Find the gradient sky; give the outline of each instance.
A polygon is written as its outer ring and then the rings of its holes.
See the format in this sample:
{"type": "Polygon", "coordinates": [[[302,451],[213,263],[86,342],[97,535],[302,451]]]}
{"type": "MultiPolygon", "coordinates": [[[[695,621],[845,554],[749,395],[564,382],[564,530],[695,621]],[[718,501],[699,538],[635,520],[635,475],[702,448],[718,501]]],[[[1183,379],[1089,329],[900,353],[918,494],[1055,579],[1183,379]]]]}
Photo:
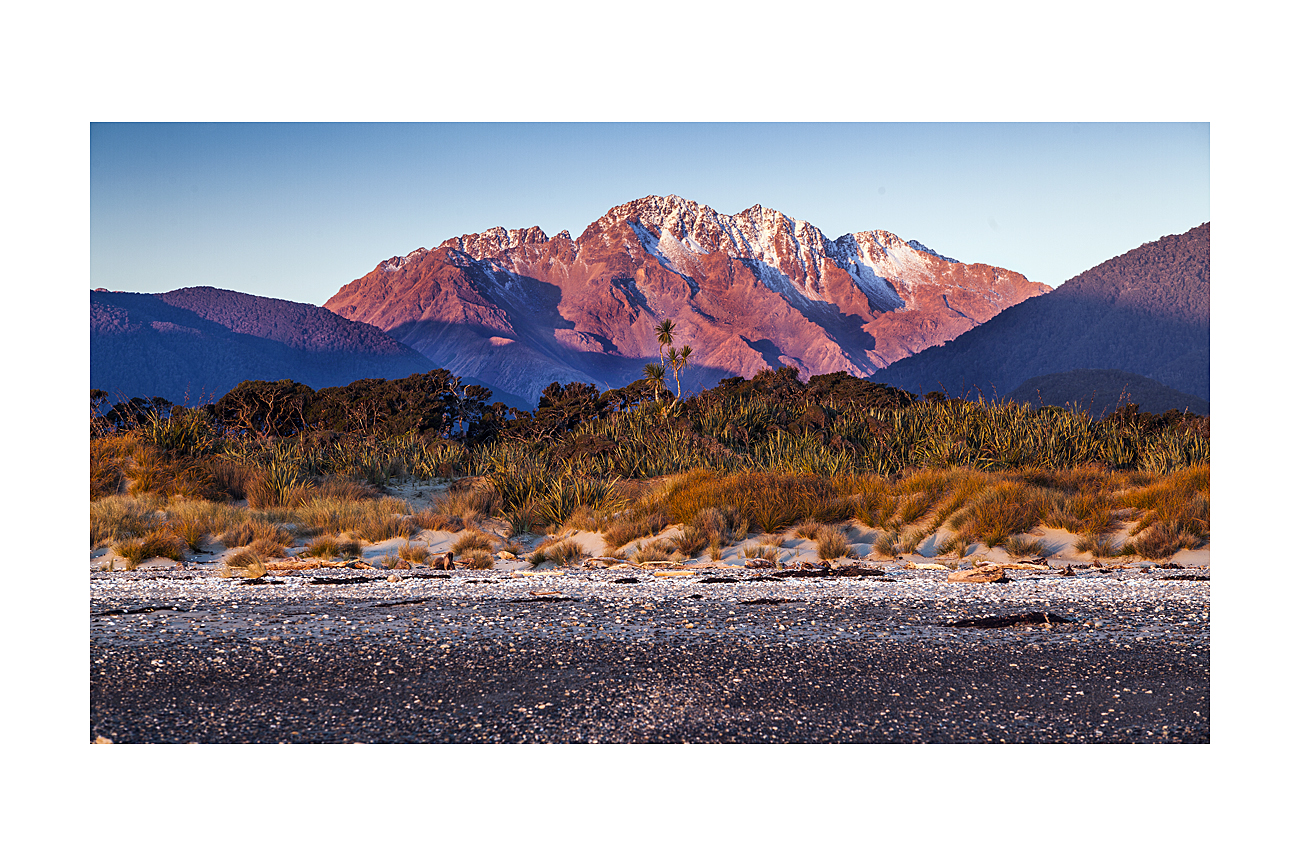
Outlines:
{"type": "Polygon", "coordinates": [[[758,203],[818,226],[830,239],[851,231],[885,229],[963,261],[1000,265],[1052,286],[1143,243],[1209,221],[1209,124],[691,124],[476,124],[95,124],[91,126],[90,287],[155,293],[192,285],[211,285],[256,295],[320,304],[385,258],[495,226],[580,231],[615,205],[649,194],[677,194],[730,215],[758,203]]]}

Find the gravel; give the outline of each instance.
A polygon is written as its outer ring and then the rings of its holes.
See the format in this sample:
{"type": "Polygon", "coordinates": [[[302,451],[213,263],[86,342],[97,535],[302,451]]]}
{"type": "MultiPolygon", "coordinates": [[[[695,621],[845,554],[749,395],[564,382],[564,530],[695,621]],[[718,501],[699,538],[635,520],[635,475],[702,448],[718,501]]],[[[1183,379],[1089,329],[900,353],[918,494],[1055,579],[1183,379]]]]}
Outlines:
{"type": "Polygon", "coordinates": [[[1164,569],[1148,564],[1107,571],[1075,567],[1075,573],[1017,571],[1006,584],[948,583],[942,572],[911,570],[892,562],[879,577],[772,577],[773,571],[699,569],[697,576],[656,578],[646,571],[565,569],[548,572],[321,570],[296,573],[262,585],[245,585],[202,568],[91,574],[91,741],[154,742],[1209,742],[1209,569],[1164,569]],[[1024,616],[1042,623],[966,628],[954,623],[1024,616]],[[377,579],[362,583],[321,585],[313,581],[340,577],[377,579]],[[702,583],[709,576],[740,578],[736,583],[702,583]]]}

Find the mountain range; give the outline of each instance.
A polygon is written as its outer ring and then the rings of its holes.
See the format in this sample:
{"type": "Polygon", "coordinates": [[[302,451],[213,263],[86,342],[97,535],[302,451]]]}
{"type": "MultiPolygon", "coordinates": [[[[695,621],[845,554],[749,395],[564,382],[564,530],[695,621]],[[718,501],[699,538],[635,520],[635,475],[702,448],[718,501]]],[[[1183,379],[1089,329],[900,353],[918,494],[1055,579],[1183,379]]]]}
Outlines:
{"type": "Polygon", "coordinates": [[[759,205],[729,216],[676,196],[650,196],[612,208],[574,240],[567,231],[550,238],[538,227],[508,231],[499,227],[385,260],[367,275],[342,287],[324,306],[346,318],[374,325],[455,373],[474,377],[533,399],[552,381],[580,380],[615,388],[641,377],[645,363],[660,360],[655,325],[667,318],[676,323],[675,344],[693,346],[692,362],[684,384],[693,389],[709,387],[728,376],[749,376],[768,367],[795,366],[805,376],[841,371],[864,377],[903,357],[959,335],[1014,304],[1049,291],[1051,287],[989,264],[965,264],[879,229],[828,239],[816,226],[759,205]]]}
{"type": "Polygon", "coordinates": [[[614,388],[642,377],[645,364],[661,360],[656,325],[672,318],[676,346],[693,346],[682,384],[688,392],[780,365],[797,367],[803,377],[841,371],[923,393],[1008,395],[1029,378],[1056,375],[1037,384],[1036,398],[1056,403],[1049,395],[1113,389],[1115,371],[1131,386],[1170,389],[1171,406],[1191,394],[1208,400],[1208,224],[1124,253],[1055,289],[991,264],[966,264],[880,229],[827,238],[816,226],[758,205],[731,216],[676,196],[651,196],[614,207],[574,240],[566,230],[550,237],[538,227],[464,235],[381,262],[369,273],[343,286],[323,307],[193,286],[155,295],[97,290],[91,293],[91,385],[114,395],[216,398],[244,379],[293,379],[317,389],[365,378],[397,378],[439,367],[494,391],[494,399],[529,409],[548,383],[578,381],[614,388]]]}
{"type": "Polygon", "coordinates": [[[941,389],[952,396],[996,398],[1010,395],[1029,378],[1074,371],[1106,369],[1127,371],[1206,402],[1210,400],[1210,226],[1207,222],[1184,233],[1162,237],[1102,263],[1065,282],[1051,293],[1024,301],[957,338],[896,362],[872,378],[918,394],[941,389]]]}

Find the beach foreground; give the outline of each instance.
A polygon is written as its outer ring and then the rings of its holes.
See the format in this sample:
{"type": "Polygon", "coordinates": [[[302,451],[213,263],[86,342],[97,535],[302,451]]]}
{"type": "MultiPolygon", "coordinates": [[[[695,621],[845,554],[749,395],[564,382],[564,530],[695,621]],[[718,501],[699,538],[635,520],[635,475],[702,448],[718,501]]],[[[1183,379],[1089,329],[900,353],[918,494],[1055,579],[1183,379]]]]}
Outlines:
{"type": "Polygon", "coordinates": [[[800,574],[769,569],[699,569],[657,578],[651,570],[558,569],[548,572],[412,572],[394,582],[382,571],[306,570],[274,584],[246,585],[200,568],[91,574],[91,739],[103,742],[718,742],[1033,742],[1209,742],[1209,569],[1160,567],[1154,562],[1116,569],[1010,571],[1007,583],[948,583],[946,572],[906,568],[899,563],[871,563],[876,574],[800,574]]]}

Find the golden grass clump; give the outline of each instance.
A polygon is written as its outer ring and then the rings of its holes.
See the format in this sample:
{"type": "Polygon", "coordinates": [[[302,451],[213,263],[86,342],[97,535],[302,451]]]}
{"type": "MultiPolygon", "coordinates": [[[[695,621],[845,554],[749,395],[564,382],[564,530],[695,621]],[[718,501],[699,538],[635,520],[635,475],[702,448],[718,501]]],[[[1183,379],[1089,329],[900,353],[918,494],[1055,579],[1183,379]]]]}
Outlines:
{"type": "Polygon", "coordinates": [[[687,525],[668,538],[669,542],[677,548],[686,559],[697,555],[709,545],[709,536],[704,532],[694,525],[687,525]]]}
{"type": "Polygon", "coordinates": [[[468,569],[483,570],[494,569],[495,561],[491,552],[480,548],[475,548],[467,551],[457,561],[460,566],[468,569]]]}
{"type": "Polygon", "coordinates": [[[394,497],[383,497],[379,499],[357,500],[320,497],[309,501],[293,510],[294,520],[303,534],[335,534],[350,532],[367,541],[375,542],[398,537],[410,537],[419,531],[420,524],[408,511],[405,501],[394,497]]]}
{"type": "Polygon", "coordinates": [[[309,557],[328,559],[339,558],[350,559],[359,557],[362,551],[362,545],[356,540],[345,535],[324,534],[311,539],[303,553],[309,557]]]}
{"type": "Polygon", "coordinates": [[[769,545],[758,543],[746,544],[742,549],[743,556],[747,559],[762,559],[767,560],[775,564],[780,562],[782,555],[782,551],[779,546],[769,545]]]}
{"type": "Polygon", "coordinates": [[[260,540],[283,546],[291,545],[296,537],[285,526],[248,517],[242,522],[228,529],[217,536],[220,543],[229,548],[244,547],[260,540]]]}
{"type": "Polygon", "coordinates": [[[827,529],[826,524],[815,521],[806,521],[794,527],[793,531],[796,536],[803,539],[815,541],[819,538],[820,534],[827,529]]]}
{"type": "Polygon", "coordinates": [[[563,565],[567,565],[587,558],[587,553],[584,547],[573,539],[558,539],[539,546],[529,559],[534,566],[548,560],[563,565]]]}
{"type": "Polygon", "coordinates": [[[472,486],[462,489],[449,491],[443,498],[433,505],[433,509],[436,513],[460,518],[467,524],[483,520],[494,515],[501,505],[501,495],[491,486],[472,486]]]}
{"type": "Polygon", "coordinates": [[[608,546],[613,549],[618,549],[637,539],[656,535],[668,525],[667,517],[658,511],[637,518],[627,517],[616,518],[607,524],[603,532],[603,536],[608,546]]]}
{"type": "Polygon", "coordinates": [[[490,554],[496,549],[495,538],[479,530],[471,529],[464,532],[452,545],[450,549],[453,555],[458,557],[464,552],[477,549],[486,551],[490,554]]]}
{"type": "Polygon", "coordinates": [[[816,538],[818,555],[821,560],[836,560],[849,555],[851,551],[847,537],[844,532],[837,528],[824,527],[816,538]]]}
{"type": "Polygon", "coordinates": [[[1040,557],[1046,554],[1046,550],[1041,540],[1030,538],[1025,538],[1019,535],[1008,536],[1003,547],[1009,555],[1016,557],[1040,557]]]}
{"type": "Polygon", "coordinates": [[[953,528],[969,537],[980,538],[989,548],[1001,545],[1009,536],[1028,532],[1038,525],[1047,506],[1047,496],[1040,490],[1019,481],[1008,480],[995,484],[973,498],[970,503],[955,514],[951,521],[953,528]]]}
{"type": "Polygon", "coordinates": [[[1107,536],[1103,534],[1089,534],[1083,536],[1074,543],[1075,550],[1080,553],[1091,553],[1094,558],[1107,558],[1116,556],[1120,554],[1120,548],[1107,536]]]}
{"type": "Polygon", "coordinates": [[[398,551],[398,555],[403,559],[413,563],[424,564],[430,556],[428,544],[413,544],[408,541],[400,545],[398,551]]]}
{"type": "Polygon", "coordinates": [[[873,553],[882,556],[896,556],[898,552],[897,546],[899,539],[897,531],[893,530],[889,530],[880,532],[873,542],[873,553]]]}
{"type": "Polygon", "coordinates": [[[254,563],[263,563],[270,559],[285,559],[285,549],[274,542],[258,537],[252,544],[235,551],[226,558],[226,565],[235,568],[245,568],[254,563]]]}
{"type": "Polygon", "coordinates": [[[686,558],[669,539],[659,538],[640,542],[627,558],[636,563],[667,561],[680,562],[686,558]]]}
{"type": "Polygon", "coordinates": [[[169,528],[161,527],[151,530],[142,537],[131,539],[114,545],[114,551],[126,561],[129,568],[134,568],[146,560],[157,557],[161,557],[178,561],[182,558],[182,541],[169,528]]]}

